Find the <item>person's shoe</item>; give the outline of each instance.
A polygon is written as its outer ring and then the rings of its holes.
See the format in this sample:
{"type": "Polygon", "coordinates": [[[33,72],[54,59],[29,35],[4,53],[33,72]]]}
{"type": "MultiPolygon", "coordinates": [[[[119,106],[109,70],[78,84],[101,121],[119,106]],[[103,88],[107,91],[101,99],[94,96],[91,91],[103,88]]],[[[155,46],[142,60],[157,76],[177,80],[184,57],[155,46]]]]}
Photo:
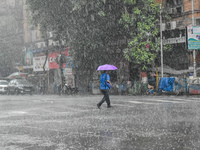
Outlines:
{"type": "Polygon", "coordinates": [[[111,108],[113,106],[107,106],[107,108],[111,108]]]}
{"type": "Polygon", "coordinates": [[[97,103],[97,108],[100,109],[100,105],[98,104],[97,103]]]}

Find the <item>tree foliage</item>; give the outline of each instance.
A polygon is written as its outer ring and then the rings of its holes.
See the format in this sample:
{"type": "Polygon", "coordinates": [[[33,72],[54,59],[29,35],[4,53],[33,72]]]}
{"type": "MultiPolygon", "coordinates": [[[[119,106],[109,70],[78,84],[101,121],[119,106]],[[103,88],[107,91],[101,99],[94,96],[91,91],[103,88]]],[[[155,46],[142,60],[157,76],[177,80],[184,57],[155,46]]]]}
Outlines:
{"type": "Polygon", "coordinates": [[[27,3],[31,12],[31,21],[36,27],[39,23],[42,31],[53,31],[58,39],[64,39],[68,43],[71,48],[74,59],[77,67],[82,66],[82,70],[95,69],[96,66],[105,63],[109,63],[112,59],[108,57],[107,51],[108,45],[111,41],[113,42],[117,37],[125,35],[125,29],[123,29],[123,25],[118,22],[124,10],[124,0],[118,0],[115,1],[111,0],[95,0],[97,1],[89,0],[80,0],[82,1],[74,0],[47,0],[43,1],[37,0],[27,0],[27,3]]]}
{"type": "Polygon", "coordinates": [[[159,48],[159,42],[155,41],[159,32],[159,5],[153,0],[80,0],[47,0],[43,1],[39,0],[27,0],[27,4],[31,14],[31,21],[36,27],[39,23],[42,32],[53,31],[55,36],[55,40],[65,40],[71,48],[71,52],[77,70],[76,73],[87,74],[92,74],[98,65],[115,62],[115,55],[109,54],[110,45],[109,44],[120,39],[131,39],[124,53],[125,58],[130,61],[141,65],[145,69],[147,65],[152,63],[156,56],[156,52],[159,48]],[[146,44],[150,44],[150,51],[146,50],[146,44]]]}
{"type": "Polygon", "coordinates": [[[159,5],[157,2],[156,4],[154,0],[125,0],[125,2],[129,5],[133,5],[130,10],[128,10],[122,15],[122,19],[119,21],[125,23],[125,28],[130,31],[130,33],[131,39],[127,48],[124,52],[125,56],[128,60],[133,62],[137,64],[142,64],[143,69],[146,69],[148,64],[151,64],[154,59],[155,59],[156,55],[156,51],[158,51],[160,46],[159,41],[156,42],[156,37],[157,39],[160,30],[159,25],[159,5]]]}

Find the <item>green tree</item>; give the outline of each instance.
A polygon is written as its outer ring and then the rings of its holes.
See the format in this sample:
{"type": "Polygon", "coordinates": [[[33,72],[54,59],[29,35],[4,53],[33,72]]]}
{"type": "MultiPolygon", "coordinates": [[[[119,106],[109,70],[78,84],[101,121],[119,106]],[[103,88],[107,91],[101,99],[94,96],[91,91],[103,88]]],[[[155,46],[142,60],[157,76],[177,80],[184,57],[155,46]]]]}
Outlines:
{"type": "Polygon", "coordinates": [[[140,64],[143,70],[147,69],[147,66],[152,63],[156,56],[156,51],[158,51],[160,47],[159,41],[156,42],[156,38],[159,40],[158,36],[160,31],[159,24],[159,14],[160,12],[158,3],[155,3],[155,0],[125,0],[125,3],[130,6],[131,5],[133,6],[122,15],[122,19],[119,21],[125,23],[125,27],[130,33],[131,38],[129,44],[127,48],[124,52],[126,59],[137,64],[140,64]]]}
{"type": "MultiPolygon", "coordinates": [[[[93,71],[95,70],[97,66],[102,64],[107,63],[113,62],[113,57],[108,55],[107,50],[109,43],[114,41],[120,37],[124,38],[126,35],[126,30],[122,27],[124,26],[117,21],[121,18],[122,12],[124,12],[124,1],[122,0],[112,1],[114,0],[84,0],[80,1],[76,0],[48,0],[44,1],[36,0],[27,0],[27,3],[31,12],[31,18],[32,24],[36,25],[40,24],[41,30],[48,31],[53,31],[56,36],[55,40],[65,40],[69,44],[76,68],[76,72],[78,76],[88,76],[91,80],[93,71]]],[[[82,82],[86,82],[83,79],[82,82]]]]}

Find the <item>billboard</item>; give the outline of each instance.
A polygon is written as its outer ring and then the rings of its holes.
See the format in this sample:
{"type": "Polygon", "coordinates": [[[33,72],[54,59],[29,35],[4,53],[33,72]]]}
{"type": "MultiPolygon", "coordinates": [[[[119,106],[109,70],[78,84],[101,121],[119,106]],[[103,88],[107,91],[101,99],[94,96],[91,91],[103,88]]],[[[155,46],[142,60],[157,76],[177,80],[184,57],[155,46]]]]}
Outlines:
{"type": "Polygon", "coordinates": [[[200,27],[194,26],[187,26],[187,38],[188,48],[189,50],[193,50],[200,49],[200,27]]]}
{"type": "MultiPolygon", "coordinates": [[[[33,57],[33,71],[43,71],[43,67],[46,57],[45,55],[41,55],[43,56],[39,56],[33,57]]],[[[45,69],[46,71],[49,70],[48,60],[48,58],[45,66],[45,69]]]]}
{"type": "MultiPolygon", "coordinates": [[[[53,52],[48,54],[50,55],[48,56],[49,58],[49,69],[58,69],[59,68],[59,64],[57,64],[56,59],[57,57],[60,53],[58,52],[53,52]]],[[[65,56],[69,56],[68,51],[68,50],[62,52],[61,53],[67,55],[65,56]]],[[[66,64],[64,63],[62,67],[65,68],[66,68],[66,64]]]]}

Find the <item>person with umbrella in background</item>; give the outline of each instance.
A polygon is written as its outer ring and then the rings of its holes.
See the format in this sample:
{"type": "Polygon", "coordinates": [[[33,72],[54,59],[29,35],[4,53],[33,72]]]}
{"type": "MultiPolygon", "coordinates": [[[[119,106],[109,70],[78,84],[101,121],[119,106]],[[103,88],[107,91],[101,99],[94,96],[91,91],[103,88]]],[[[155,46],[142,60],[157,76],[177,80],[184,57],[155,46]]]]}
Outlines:
{"type": "Polygon", "coordinates": [[[100,106],[106,101],[107,105],[107,108],[110,108],[111,107],[109,95],[109,90],[112,84],[111,83],[109,73],[108,75],[106,70],[116,70],[117,68],[115,66],[106,64],[106,65],[99,66],[97,70],[103,70],[103,73],[100,78],[100,90],[104,96],[101,101],[97,104],[97,106],[100,110],[100,106]]]}

